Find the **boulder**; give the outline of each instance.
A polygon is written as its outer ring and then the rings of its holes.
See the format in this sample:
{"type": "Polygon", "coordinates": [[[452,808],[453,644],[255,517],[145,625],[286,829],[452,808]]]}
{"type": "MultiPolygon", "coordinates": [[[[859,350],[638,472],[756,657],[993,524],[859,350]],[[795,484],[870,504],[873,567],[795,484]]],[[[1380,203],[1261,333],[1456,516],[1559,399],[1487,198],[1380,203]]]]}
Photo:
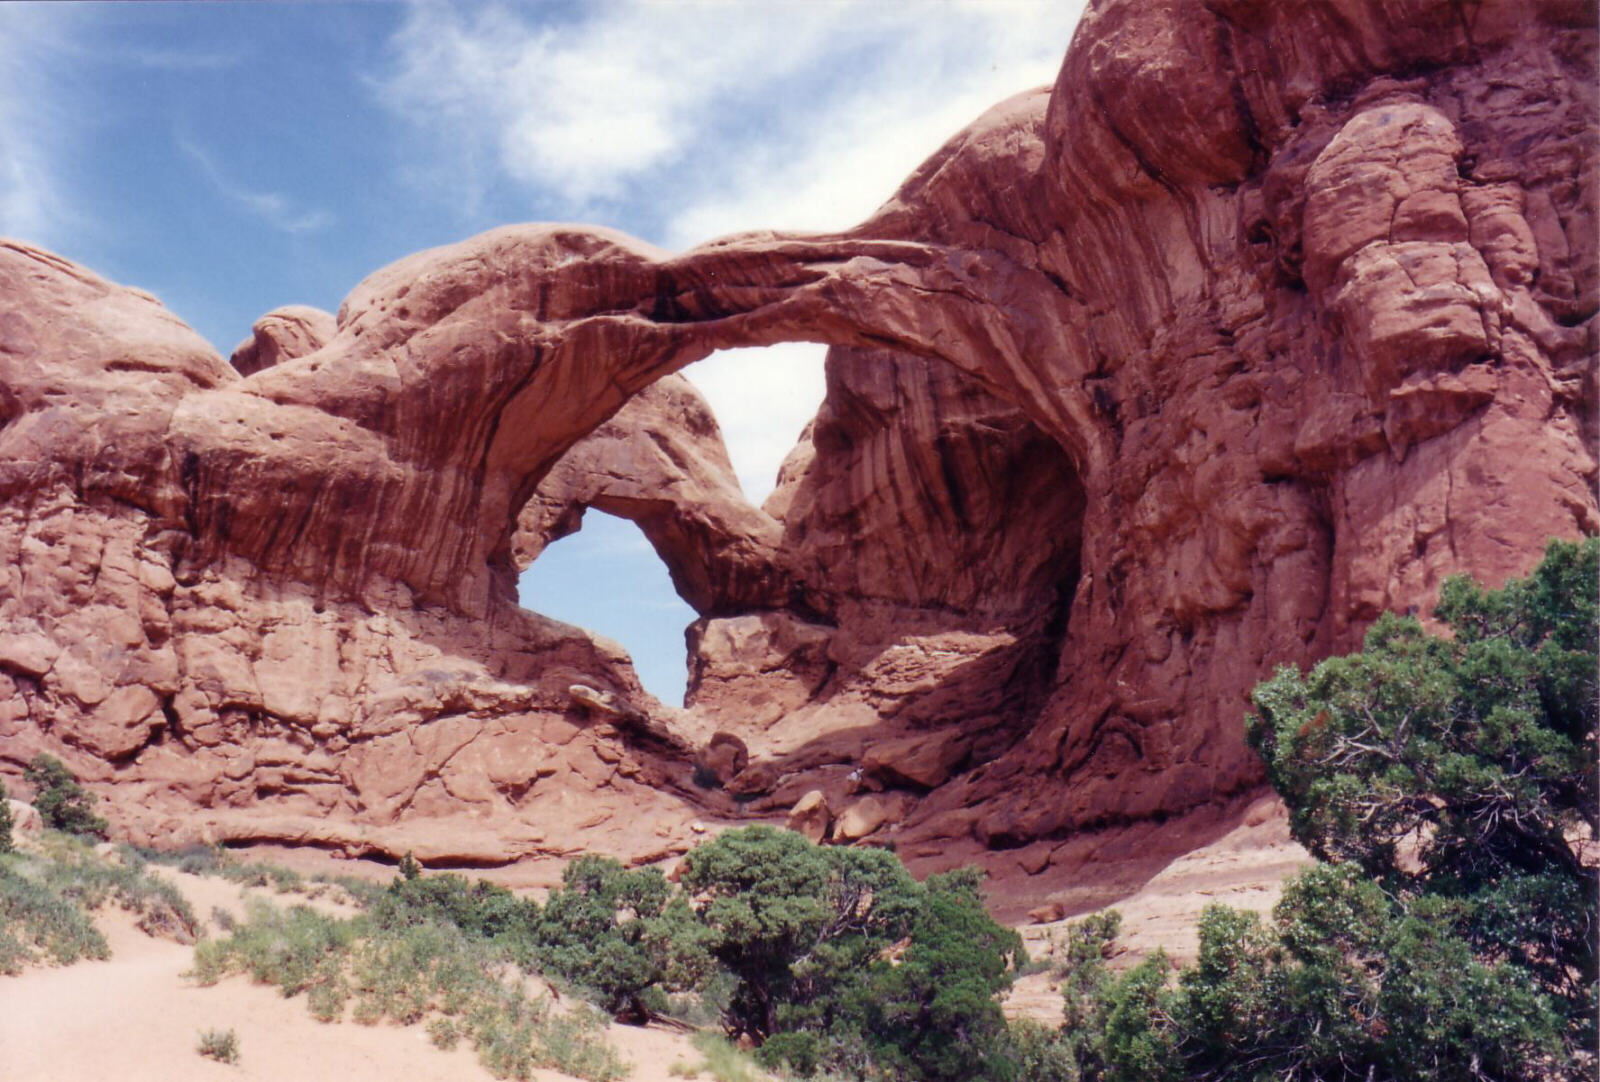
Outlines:
{"type": "Polygon", "coordinates": [[[41,814],[32,804],[13,798],[8,798],[7,803],[12,819],[12,829],[15,834],[38,834],[43,831],[44,826],[41,814]]]}
{"type": "Polygon", "coordinates": [[[789,811],[786,822],[787,828],[801,834],[814,843],[821,843],[828,835],[832,820],[831,813],[825,794],[819,790],[810,790],[789,811]]]}

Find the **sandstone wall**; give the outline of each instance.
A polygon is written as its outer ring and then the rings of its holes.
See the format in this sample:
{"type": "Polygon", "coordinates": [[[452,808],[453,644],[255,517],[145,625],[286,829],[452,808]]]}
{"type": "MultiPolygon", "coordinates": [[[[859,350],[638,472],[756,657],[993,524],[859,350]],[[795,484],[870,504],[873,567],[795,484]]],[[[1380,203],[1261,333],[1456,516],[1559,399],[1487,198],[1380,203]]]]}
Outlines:
{"type": "Polygon", "coordinates": [[[1087,13],[1054,87],[1005,101],[945,145],[871,220],[836,236],[739,235],[674,257],[605,230],[519,225],[407,258],[362,282],[334,318],[298,309],[268,314],[228,365],[150,299],[20,243],[0,248],[0,701],[0,764],[51,748],[112,795],[122,829],[148,840],[200,833],[491,861],[589,843],[641,859],[687,845],[695,816],[778,813],[815,787],[837,808],[873,795],[871,830],[923,865],[1021,846],[1032,871],[1084,830],[1167,818],[1251,792],[1261,777],[1241,738],[1247,689],[1273,666],[1349,649],[1384,608],[1427,610],[1444,575],[1466,570],[1493,581],[1530,569],[1547,538],[1600,531],[1596,500],[1596,33],[1588,4],[1561,2],[1110,0],[1087,13]],[[515,572],[592,506],[638,520],[696,610],[687,712],[650,700],[616,646],[516,608],[515,572]],[[765,509],[744,504],[705,404],[670,374],[717,349],[799,339],[831,343],[828,399],[765,509]],[[751,757],[720,792],[690,784],[692,751],[717,729],[738,735],[751,757]]]}

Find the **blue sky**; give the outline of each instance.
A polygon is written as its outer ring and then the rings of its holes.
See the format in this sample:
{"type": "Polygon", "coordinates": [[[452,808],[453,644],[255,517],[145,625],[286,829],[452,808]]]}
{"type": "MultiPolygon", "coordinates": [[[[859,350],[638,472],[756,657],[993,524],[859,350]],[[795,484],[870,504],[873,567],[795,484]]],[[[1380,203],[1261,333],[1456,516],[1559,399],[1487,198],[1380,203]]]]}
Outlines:
{"type": "MultiPolygon", "coordinates": [[[[293,302],[333,309],[362,277],[396,258],[512,221],[594,221],[677,250],[739,229],[840,229],[869,214],[925,156],[995,101],[1053,79],[1082,3],[1039,0],[748,3],[657,0],[648,3],[400,4],[0,4],[0,232],[49,247],[114,279],[152,291],[226,354],[265,310],[293,302]]],[[[634,527],[591,513],[583,533],[553,545],[523,580],[525,604],[616,638],[633,653],[647,687],[671,702],[683,693],[683,628],[694,614],[672,595],[665,572],[634,527]],[[594,597],[595,571],[615,592],[594,597]]],[[[822,394],[820,347],[797,345],[711,357],[688,371],[716,408],[747,495],[758,501],[822,394]]]]}

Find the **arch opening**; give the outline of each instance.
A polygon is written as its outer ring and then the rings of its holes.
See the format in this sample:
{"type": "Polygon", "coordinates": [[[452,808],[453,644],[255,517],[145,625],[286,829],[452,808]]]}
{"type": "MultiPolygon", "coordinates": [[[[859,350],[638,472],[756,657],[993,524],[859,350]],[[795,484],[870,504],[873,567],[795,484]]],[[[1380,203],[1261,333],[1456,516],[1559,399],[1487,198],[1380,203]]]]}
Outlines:
{"type": "Polygon", "coordinates": [[[684,653],[684,630],[697,614],[676,592],[664,564],[638,526],[630,521],[590,508],[576,531],[549,544],[517,579],[521,606],[608,637],[621,644],[629,653],[642,686],[664,703],[683,704],[687,675],[684,653]]]}
{"type": "Polygon", "coordinates": [[[820,408],[826,391],[825,362],[828,346],[806,342],[789,342],[768,346],[721,350],[687,367],[682,373],[705,396],[721,431],[723,442],[745,498],[754,506],[762,506],[775,487],[780,468],[820,408]]]}

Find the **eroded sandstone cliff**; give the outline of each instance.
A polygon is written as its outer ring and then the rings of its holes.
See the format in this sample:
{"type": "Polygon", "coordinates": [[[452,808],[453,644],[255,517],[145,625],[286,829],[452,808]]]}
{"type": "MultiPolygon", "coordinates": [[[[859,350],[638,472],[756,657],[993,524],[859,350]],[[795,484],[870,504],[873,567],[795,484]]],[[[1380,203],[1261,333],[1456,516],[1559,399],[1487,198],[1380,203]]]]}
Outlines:
{"type": "Polygon", "coordinates": [[[399,261],[358,285],[335,318],[298,308],[268,314],[228,364],[151,299],[21,243],[0,252],[0,766],[52,749],[111,797],[121,829],[138,839],[264,838],[486,863],[594,846],[642,860],[688,845],[698,817],[780,814],[816,788],[844,836],[888,840],[924,867],[1005,850],[1028,873],[1088,858],[1093,830],[1144,825],[1248,796],[1262,777],[1241,736],[1248,688],[1272,667],[1350,648],[1380,610],[1426,609],[1451,572],[1498,580],[1530,569],[1548,537],[1596,532],[1596,35],[1590,6],[1571,2],[1110,0],[1087,13],[1054,86],[1003,102],[949,142],[868,222],[835,236],[740,235],[675,256],[601,229],[516,225],[399,261]],[[514,574],[590,506],[639,521],[694,608],[687,710],[651,700],[613,645],[516,607],[514,574]],[[830,343],[828,398],[764,509],[742,501],[708,409],[674,372],[717,349],[799,339],[830,343]],[[694,759],[720,731],[715,767],[726,788],[693,785],[694,759]]]}

